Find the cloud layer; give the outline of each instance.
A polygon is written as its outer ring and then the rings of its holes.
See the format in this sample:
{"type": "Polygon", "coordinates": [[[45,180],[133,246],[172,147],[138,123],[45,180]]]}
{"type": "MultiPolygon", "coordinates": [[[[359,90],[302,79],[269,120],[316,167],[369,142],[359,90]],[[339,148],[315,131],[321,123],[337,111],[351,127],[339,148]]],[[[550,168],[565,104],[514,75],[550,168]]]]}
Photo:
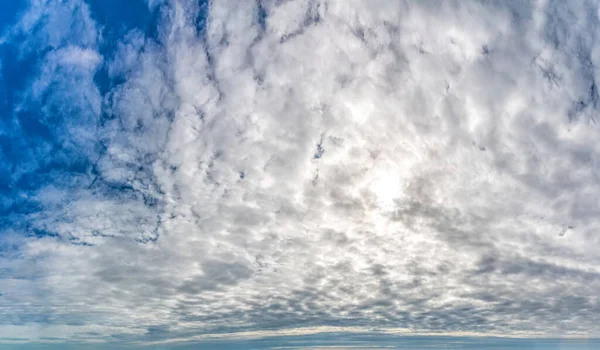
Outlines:
{"type": "Polygon", "coordinates": [[[0,207],[0,338],[39,339],[149,341],[189,337],[205,333],[270,331],[302,327],[362,327],[370,329],[406,329],[422,332],[600,336],[600,235],[600,175],[599,95],[597,82],[599,7],[597,1],[425,1],[347,0],[233,1],[153,1],[133,4],[142,15],[109,22],[116,11],[97,2],[34,0],[0,36],[2,92],[0,207]]]}

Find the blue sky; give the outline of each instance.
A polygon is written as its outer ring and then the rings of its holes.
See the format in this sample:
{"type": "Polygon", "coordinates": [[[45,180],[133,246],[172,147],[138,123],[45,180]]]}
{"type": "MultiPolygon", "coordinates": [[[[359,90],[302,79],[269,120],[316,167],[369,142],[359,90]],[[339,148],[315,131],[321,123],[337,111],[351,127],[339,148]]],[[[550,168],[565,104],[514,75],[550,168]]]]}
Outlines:
{"type": "Polygon", "coordinates": [[[0,348],[136,348],[255,348],[345,346],[480,348],[588,349],[600,335],[600,239],[600,130],[598,126],[598,2],[526,1],[483,3],[476,1],[391,2],[386,0],[197,1],[193,0],[30,0],[0,2],[0,348]]]}
{"type": "MultiPolygon", "coordinates": [[[[560,350],[585,350],[598,348],[598,341],[590,340],[568,340],[546,339],[529,340],[521,339],[449,337],[430,336],[426,337],[399,337],[371,334],[324,334],[310,336],[288,337],[275,337],[243,341],[225,340],[173,345],[143,346],[137,346],[114,344],[91,345],[79,344],[74,345],[62,344],[54,345],[46,344],[14,345],[6,346],[6,349],[41,349],[45,350],[64,349],[87,349],[92,350],[109,348],[122,349],[150,349],[154,350],[187,349],[226,349],[230,350],[245,349],[387,349],[417,350],[422,349],[453,349],[457,350],[488,349],[498,350],[511,349],[560,350]]],[[[0,345],[0,349],[5,349],[0,345]]]]}

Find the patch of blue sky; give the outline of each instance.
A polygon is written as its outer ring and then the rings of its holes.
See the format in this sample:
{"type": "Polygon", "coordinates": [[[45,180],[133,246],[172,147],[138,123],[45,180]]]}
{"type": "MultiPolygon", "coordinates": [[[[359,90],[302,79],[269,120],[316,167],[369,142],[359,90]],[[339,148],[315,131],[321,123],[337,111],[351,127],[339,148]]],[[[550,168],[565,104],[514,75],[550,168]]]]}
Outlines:
{"type": "Polygon", "coordinates": [[[123,82],[123,77],[110,77],[109,75],[107,62],[113,57],[118,48],[118,44],[126,35],[132,31],[138,31],[142,33],[147,40],[159,40],[158,20],[161,12],[161,7],[158,6],[150,8],[145,0],[134,0],[128,1],[125,5],[122,1],[116,0],[88,0],[92,18],[100,26],[102,39],[99,46],[99,53],[108,60],[105,63],[96,73],[94,80],[98,88],[103,95],[110,91],[113,87],[123,82]]]}
{"type": "MultiPolygon", "coordinates": [[[[87,186],[96,181],[96,162],[106,150],[103,141],[96,132],[110,116],[105,102],[109,93],[116,87],[126,81],[123,75],[109,73],[109,67],[125,38],[133,33],[140,33],[143,40],[160,44],[159,23],[165,8],[160,1],[131,0],[126,3],[116,0],[88,0],[86,10],[77,5],[70,8],[71,13],[49,13],[26,31],[18,30],[17,17],[28,6],[26,1],[4,2],[0,5],[0,26],[3,40],[0,44],[0,213],[0,231],[18,228],[27,232],[27,215],[44,210],[34,198],[39,190],[51,185],[59,189],[87,186]],[[90,82],[85,69],[65,68],[55,62],[61,50],[68,50],[73,46],[92,49],[99,57],[90,82]],[[51,16],[60,16],[73,21],[69,27],[51,16]],[[88,131],[87,137],[82,136],[82,130],[88,131]],[[32,86],[39,86],[34,92],[32,86]]],[[[207,2],[201,2],[197,21],[198,31],[202,30],[207,14],[207,2]]],[[[120,184],[108,184],[100,192],[120,192],[120,184]]],[[[65,11],[66,5],[59,10],[65,11]]]]}
{"type": "Polygon", "coordinates": [[[27,1],[23,0],[15,0],[13,1],[6,1],[2,2],[0,14],[0,33],[2,33],[14,23],[21,12],[27,8],[27,1]]]}
{"type": "MultiPolygon", "coordinates": [[[[96,130],[104,114],[101,105],[105,94],[122,80],[109,78],[107,72],[108,63],[118,49],[118,43],[132,30],[141,31],[150,40],[158,38],[157,26],[160,7],[150,8],[144,0],[133,0],[126,3],[114,0],[88,0],[89,14],[76,5],[62,20],[73,19],[70,28],[53,19],[54,13],[40,19],[37,24],[26,30],[18,30],[17,18],[28,5],[27,1],[8,1],[0,3],[0,33],[4,39],[0,45],[0,232],[17,228],[25,232],[30,230],[26,216],[43,209],[35,199],[35,195],[41,189],[51,185],[57,188],[65,188],[85,186],[94,178],[95,162],[104,150],[100,141],[92,132],[86,137],[82,137],[82,130],[96,130]],[[89,48],[100,55],[91,83],[85,69],[63,67],[55,62],[60,54],[72,47],[89,48]],[[36,83],[39,88],[33,92],[36,83]],[[79,91],[87,86],[87,90],[79,91]]],[[[37,230],[33,235],[40,235],[41,230],[37,230]]]]}

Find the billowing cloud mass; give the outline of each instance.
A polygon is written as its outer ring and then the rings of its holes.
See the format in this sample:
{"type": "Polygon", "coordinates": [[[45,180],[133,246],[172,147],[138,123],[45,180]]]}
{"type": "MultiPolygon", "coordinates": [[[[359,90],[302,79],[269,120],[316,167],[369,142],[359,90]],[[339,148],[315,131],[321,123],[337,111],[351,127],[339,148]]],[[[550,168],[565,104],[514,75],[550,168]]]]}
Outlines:
{"type": "Polygon", "coordinates": [[[218,333],[269,334],[288,329],[365,329],[393,332],[559,336],[600,336],[600,129],[598,123],[599,6],[597,1],[538,1],[240,0],[127,2],[135,16],[115,8],[123,2],[70,0],[31,0],[1,32],[0,222],[0,340],[167,341],[218,333]]]}

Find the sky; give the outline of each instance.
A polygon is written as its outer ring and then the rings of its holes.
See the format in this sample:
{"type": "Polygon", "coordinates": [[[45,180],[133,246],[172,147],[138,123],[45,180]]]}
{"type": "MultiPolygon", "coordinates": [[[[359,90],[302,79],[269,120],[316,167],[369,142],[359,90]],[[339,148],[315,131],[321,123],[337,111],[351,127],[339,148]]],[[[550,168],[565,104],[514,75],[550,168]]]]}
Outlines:
{"type": "Polygon", "coordinates": [[[208,348],[247,349],[390,347],[394,348],[507,349],[592,349],[600,335],[600,87],[595,83],[600,61],[600,1],[524,0],[397,0],[0,0],[0,349],[208,348]]]}

